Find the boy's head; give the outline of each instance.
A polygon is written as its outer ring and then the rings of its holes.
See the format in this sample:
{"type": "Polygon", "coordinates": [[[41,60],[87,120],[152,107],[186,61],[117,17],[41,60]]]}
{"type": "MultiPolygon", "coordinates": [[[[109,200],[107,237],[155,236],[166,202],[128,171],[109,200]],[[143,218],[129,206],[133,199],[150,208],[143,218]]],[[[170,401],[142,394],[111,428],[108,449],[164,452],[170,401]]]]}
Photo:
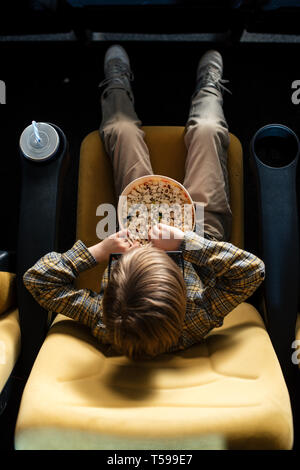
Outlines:
{"type": "Polygon", "coordinates": [[[112,269],[109,282],[104,294],[103,303],[103,319],[113,343],[121,352],[130,358],[135,359],[155,356],[166,351],[177,343],[182,330],[186,306],[186,289],[184,279],[181,270],[176,264],[164,251],[151,246],[147,246],[128,251],[123,255],[112,269]]]}

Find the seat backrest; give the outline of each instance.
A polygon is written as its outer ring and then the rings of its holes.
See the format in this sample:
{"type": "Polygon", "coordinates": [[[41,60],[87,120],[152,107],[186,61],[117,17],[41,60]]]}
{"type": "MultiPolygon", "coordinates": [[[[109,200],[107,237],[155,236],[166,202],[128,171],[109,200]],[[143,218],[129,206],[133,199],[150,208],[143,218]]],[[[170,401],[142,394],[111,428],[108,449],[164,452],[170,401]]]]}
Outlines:
{"type": "MultiPolygon", "coordinates": [[[[88,247],[100,241],[97,237],[96,230],[97,225],[101,218],[96,212],[100,204],[107,203],[117,206],[117,199],[114,189],[113,171],[109,158],[106,154],[98,131],[95,131],[86,136],[81,145],[78,188],[77,215],[77,228],[76,239],[81,239],[88,247]]],[[[169,176],[182,183],[184,178],[185,159],[187,152],[184,141],[184,127],[170,126],[147,126],[143,127],[145,134],[145,140],[149,149],[152,166],[154,173],[169,176]]],[[[232,224],[231,242],[237,246],[243,248],[243,169],[242,148],[240,142],[234,135],[230,133],[230,143],[228,151],[228,167],[231,205],[233,217],[232,224]]],[[[92,269],[80,274],[76,282],[77,287],[87,287],[97,292],[99,292],[102,276],[107,263],[101,263],[92,269]]]]}

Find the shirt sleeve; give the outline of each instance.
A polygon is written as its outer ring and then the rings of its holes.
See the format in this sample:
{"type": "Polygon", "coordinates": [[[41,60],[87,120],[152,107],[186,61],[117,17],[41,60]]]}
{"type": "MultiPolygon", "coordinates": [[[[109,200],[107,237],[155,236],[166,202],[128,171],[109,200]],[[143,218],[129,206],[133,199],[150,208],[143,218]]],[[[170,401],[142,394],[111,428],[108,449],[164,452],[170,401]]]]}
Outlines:
{"type": "Polygon", "coordinates": [[[203,283],[204,289],[199,295],[194,295],[194,301],[206,316],[207,320],[207,332],[214,327],[220,326],[223,322],[224,317],[239,304],[252,295],[264,279],[265,275],[265,266],[262,260],[250,253],[240,249],[230,243],[207,240],[193,232],[186,232],[181,247],[184,259],[192,263],[195,270],[203,283]]]}
{"type": "Polygon", "coordinates": [[[103,295],[86,288],[82,289],[75,289],[73,283],[80,273],[88,269],[95,267],[98,263],[82,241],[78,240],[71,249],[64,253],[51,252],[42,257],[34,266],[27,270],[23,276],[23,281],[25,286],[39,304],[47,310],[62,314],[90,327],[93,334],[99,338],[105,333],[105,328],[101,320],[102,316],[102,303],[103,295]]]}

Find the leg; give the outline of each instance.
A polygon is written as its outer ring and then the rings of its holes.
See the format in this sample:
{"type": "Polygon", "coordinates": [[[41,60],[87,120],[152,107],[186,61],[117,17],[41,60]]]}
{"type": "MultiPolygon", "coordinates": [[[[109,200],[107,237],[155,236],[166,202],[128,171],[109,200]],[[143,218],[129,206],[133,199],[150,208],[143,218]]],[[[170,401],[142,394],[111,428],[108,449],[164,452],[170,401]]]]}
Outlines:
{"type": "Polygon", "coordinates": [[[140,122],[134,111],[133,106],[125,90],[116,89],[108,92],[106,96],[102,98],[102,102],[103,118],[100,129],[100,133],[106,150],[112,162],[115,182],[116,194],[119,195],[125,187],[128,184],[134,179],[149,174],[154,174],[150,162],[149,152],[144,140],[144,133],[140,128],[140,122]]]}
{"type": "Polygon", "coordinates": [[[231,212],[229,200],[229,193],[227,167],[227,151],[229,143],[228,128],[224,116],[222,106],[222,93],[214,87],[201,88],[192,98],[190,113],[186,126],[185,142],[188,150],[185,169],[184,185],[190,193],[194,202],[204,204],[204,232],[219,240],[228,240],[231,232],[231,212]]]}
{"type": "Polygon", "coordinates": [[[134,99],[128,79],[126,77],[130,75],[129,61],[124,50],[118,46],[115,46],[106,53],[108,58],[106,68],[106,80],[109,82],[101,97],[102,113],[102,121],[100,127],[100,133],[105,149],[111,160],[113,167],[116,193],[118,197],[126,185],[136,178],[149,174],[153,174],[150,159],[149,152],[144,140],[144,133],[140,128],[141,123],[134,109],[134,99]],[[126,69],[126,74],[120,75],[120,61],[122,67],[126,69]],[[113,52],[115,55],[113,59],[110,58],[113,52]],[[116,59],[116,54],[120,57],[116,59]]]}

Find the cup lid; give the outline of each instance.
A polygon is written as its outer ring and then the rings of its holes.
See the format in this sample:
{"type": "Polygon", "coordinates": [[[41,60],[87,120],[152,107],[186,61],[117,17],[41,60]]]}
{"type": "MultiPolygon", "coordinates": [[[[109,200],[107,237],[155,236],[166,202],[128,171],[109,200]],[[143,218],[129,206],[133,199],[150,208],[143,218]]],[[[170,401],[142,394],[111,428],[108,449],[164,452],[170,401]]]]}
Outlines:
{"type": "Polygon", "coordinates": [[[59,136],[55,128],[49,124],[42,122],[38,122],[35,126],[32,124],[25,128],[21,135],[20,140],[20,147],[22,152],[25,157],[31,160],[38,161],[43,161],[48,159],[52,157],[56,152],[59,145],[59,136]]]}

